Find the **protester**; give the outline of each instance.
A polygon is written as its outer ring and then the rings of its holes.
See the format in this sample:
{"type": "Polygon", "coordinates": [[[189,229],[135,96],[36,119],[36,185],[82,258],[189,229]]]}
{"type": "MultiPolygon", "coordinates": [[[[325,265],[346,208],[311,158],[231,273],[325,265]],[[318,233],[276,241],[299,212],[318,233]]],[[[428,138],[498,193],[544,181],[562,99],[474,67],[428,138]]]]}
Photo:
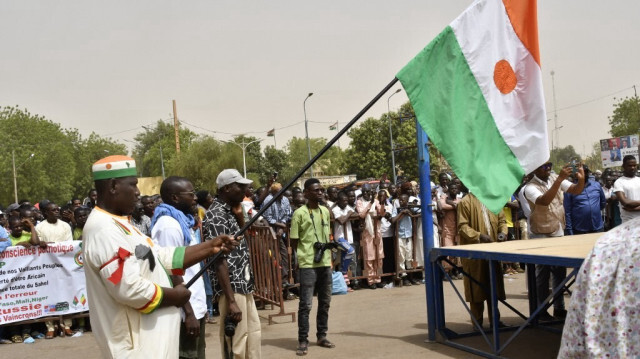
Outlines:
{"type": "Polygon", "coordinates": [[[82,240],[82,236],[83,230],[89,215],[91,211],[91,209],[87,207],[82,206],[78,207],[74,210],[74,217],[76,223],[72,233],[73,240],[82,240]]]}
{"type": "MultiPolygon", "coordinates": [[[[292,214],[290,203],[288,199],[284,196],[278,196],[274,202],[263,214],[264,218],[274,230],[274,231],[279,242],[279,251],[281,259],[281,269],[282,281],[284,286],[288,286],[292,283],[288,283],[289,269],[288,246],[289,242],[288,235],[288,224],[290,223],[292,214]]],[[[277,182],[271,184],[270,193],[265,199],[265,203],[269,203],[274,196],[282,189],[282,185],[277,182]]]]}
{"type": "Polygon", "coordinates": [[[147,195],[140,197],[140,201],[143,206],[144,210],[144,214],[149,218],[152,218],[155,206],[154,199],[150,196],[145,196],[147,195]]]}
{"type": "Polygon", "coordinates": [[[205,214],[206,211],[213,202],[213,197],[209,191],[205,190],[201,190],[196,192],[197,202],[197,212],[199,217],[201,221],[204,220],[205,214]]]}
{"type": "MultiPolygon", "coordinates": [[[[392,218],[393,206],[387,196],[387,191],[382,190],[378,192],[378,202],[384,205],[384,212],[385,212],[380,220],[380,230],[382,238],[384,255],[383,259],[382,268],[382,273],[393,273],[396,269],[395,232],[395,228],[392,222],[392,218]]],[[[382,278],[382,282],[388,285],[392,282],[392,276],[386,276],[382,278]]]]}
{"type": "MultiPolygon", "coordinates": [[[[235,333],[227,342],[225,335],[224,325],[220,325],[220,341],[223,358],[227,352],[232,352],[234,358],[261,358],[261,327],[253,296],[254,286],[254,276],[250,261],[250,255],[246,238],[240,237],[238,246],[226,258],[219,261],[214,267],[214,271],[209,273],[211,278],[215,298],[219,298],[219,307],[221,318],[227,318],[236,324],[235,333]]],[[[203,238],[207,240],[223,233],[237,234],[244,224],[246,219],[241,202],[245,196],[247,186],[253,181],[242,177],[236,169],[224,169],[218,176],[216,180],[218,193],[212,204],[206,212],[205,219],[203,223],[203,238]]]]}
{"type": "MultiPolygon", "coordinates": [[[[355,251],[353,248],[353,236],[351,220],[352,215],[356,213],[354,209],[347,204],[347,195],[343,192],[339,192],[337,196],[337,200],[336,204],[331,211],[333,213],[334,221],[334,227],[333,232],[335,241],[342,243],[346,242],[345,250],[341,251],[340,269],[345,279],[346,284],[349,285],[350,281],[348,278],[348,270],[354,255],[355,255],[355,251]]],[[[348,288],[348,291],[353,291],[353,288],[348,288]]]]}
{"type": "MultiPolygon", "coordinates": [[[[73,240],[71,228],[69,224],[59,219],[60,215],[60,209],[53,201],[46,204],[43,213],[46,220],[38,224],[35,228],[39,239],[47,243],[55,243],[69,241],[73,240]]],[[[66,317],[63,321],[64,327],[63,331],[65,336],[71,336],[74,334],[71,328],[72,324],[72,320],[66,317]]],[[[52,320],[47,320],[45,324],[47,328],[46,339],[53,339],[55,332],[55,328],[52,320]]]]}
{"type": "Polygon", "coordinates": [[[83,232],[84,267],[94,336],[104,358],[178,358],[180,315],[179,309],[189,300],[190,293],[183,284],[173,287],[166,271],[177,272],[221,251],[229,252],[236,244],[231,237],[224,235],[198,245],[188,247],[164,248],[157,246],[132,226],[127,217],[133,211],[139,195],[137,184],[135,160],[126,156],[109,156],[93,164],[92,171],[98,195],[96,207],[89,216],[83,232]]]}
{"type": "MultiPolygon", "coordinates": [[[[459,239],[457,225],[457,207],[460,200],[458,197],[459,191],[458,184],[452,183],[447,188],[447,192],[442,194],[439,199],[439,207],[442,212],[442,219],[439,226],[442,228],[441,247],[455,246],[459,244],[459,239]]],[[[451,266],[449,263],[443,262],[443,266],[446,272],[453,276],[454,279],[462,279],[462,274],[457,271],[455,267],[451,266]]],[[[455,257],[449,257],[447,258],[459,267],[459,258],[455,257]]]]}
{"type": "Polygon", "coordinates": [[[310,178],[304,182],[304,193],[307,200],[307,204],[298,209],[293,215],[290,233],[293,247],[297,254],[298,259],[300,282],[300,297],[298,313],[298,345],[295,354],[302,356],[308,353],[309,316],[312,306],[313,292],[317,292],[318,307],[316,319],[317,333],[317,345],[326,348],[335,348],[334,344],[327,339],[329,310],[331,300],[332,286],[331,250],[325,249],[323,253],[315,244],[326,245],[330,242],[330,217],[328,209],[320,204],[324,201],[324,189],[318,179],[310,178]]]}
{"type": "MultiPolygon", "coordinates": [[[[503,210],[497,215],[490,211],[474,194],[470,193],[459,202],[458,207],[457,225],[461,245],[504,241],[508,232],[503,210]]],[[[465,299],[469,304],[473,323],[474,319],[482,329],[483,322],[484,302],[487,302],[489,320],[491,324],[494,314],[499,321],[500,313],[493,313],[493,306],[489,293],[485,290],[491,285],[489,261],[483,260],[462,258],[463,270],[476,281],[473,281],[465,275],[464,279],[465,299]]],[[[497,299],[505,300],[504,282],[500,264],[496,263],[496,277],[497,299]]],[[[504,326],[501,321],[498,326],[504,326]]],[[[480,329],[474,326],[475,330],[480,329]]]]}
{"type": "MultiPolygon", "coordinates": [[[[580,194],[584,188],[584,173],[581,163],[576,166],[576,176],[579,181],[576,185],[565,179],[574,171],[570,165],[564,166],[558,175],[551,174],[552,163],[547,162],[535,170],[532,178],[524,188],[525,197],[528,202],[531,212],[529,219],[530,239],[553,237],[559,237],[564,235],[565,221],[565,213],[563,205],[564,193],[580,194]]],[[[536,265],[536,281],[538,305],[542,305],[546,300],[549,294],[549,278],[551,274],[553,288],[558,287],[566,277],[566,268],[559,266],[536,265]]],[[[566,316],[563,294],[561,290],[554,298],[553,302],[554,310],[554,317],[562,319],[566,316]]],[[[544,310],[537,317],[542,320],[552,320],[551,316],[544,310]]]]}
{"type": "Polygon", "coordinates": [[[411,218],[412,214],[408,206],[409,197],[406,193],[399,196],[399,207],[394,206],[392,213],[392,221],[396,226],[398,250],[397,260],[400,271],[398,278],[401,279],[404,286],[408,286],[418,283],[412,277],[407,275],[406,270],[413,269],[413,230],[411,218]]]}
{"type": "Polygon", "coordinates": [[[576,195],[569,193],[564,193],[564,204],[566,224],[565,233],[568,235],[573,235],[598,232],[604,231],[604,223],[602,215],[602,211],[606,206],[606,200],[604,192],[599,183],[593,178],[589,178],[589,170],[587,166],[583,166],[584,173],[586,178],[584,189],[580,194],[576,195]]]}
{"type": "MultiPolygon", "coordinates": [[[[154,209],[154,216],[151,222],[151,235],[153,242],[162,247],[189,247],[201,243],[201,239],[196,230],[196,221],[191,213],[196,204],[196,197],[191,182],[186,178],[174,176],[170,176],[163,181],[159,191],[164,202],[154,209]]],[[[180,331],[179,358],[195,358],[202,359],[206,358],[205,351],[205,337],[206,321],[205,316],[207,312],[206,295],[203,278],[199,277],[190,287],[191,295],[188,302],[182,306],[180,331]]],[[[171,278],[174,286],[191,281],[201,268],[199,262],[185,269],[184,275],[172,275],[171,278]]],[[[139,208],[142,213],[142,205],[137,203],[135,212],[139,208]]]]}
{"type": "Polygon", "coordinates": [[[145,215],[144,207],[141,202],[137,202],[134,210],[131,216],[131,221],[132,225],[136,227],[143,234],[147,236],[151,237],[151,219],[145,215]]]}
{"type": "Polygon", "coordinates": [[[613,189],[620,206],[620,215],[622,223],[624,223],[634,218],[640,217],[640,177],[637,177],[637,161],[635,157],[631,155],[626,155],[623,159],[623,176],[619,178],[614,182],[613,189]]]}
{"type": "Polygon", "coordinates": [[[384,216],[384,204],[381,205],[377,200],[370,185],[366,183],[362,186],[362,197],[356,201],[356,209],[360,218],[364,223],[364,228],[361,234],[361,245],[363,249],[363,253],[364,273],[367,279],[369,289],[382,288],[381,278],[382,262],[384,255],[382,241],[380,221],[377,217],[384,216]]]}

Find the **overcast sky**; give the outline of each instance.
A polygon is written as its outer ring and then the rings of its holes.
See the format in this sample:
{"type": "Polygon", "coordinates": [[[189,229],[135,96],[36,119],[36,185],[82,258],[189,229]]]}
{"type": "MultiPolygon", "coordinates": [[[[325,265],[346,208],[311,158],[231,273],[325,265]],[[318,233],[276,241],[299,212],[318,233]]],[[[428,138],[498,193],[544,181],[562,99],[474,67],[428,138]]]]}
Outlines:
{"type": "MultiPolygon", "coordinates": [[[[275,127],[278,149],[292,136],[304,137],[303,102],[309,91],[315,93],[307,102],[310,136],[330,138],[335,132],[328,127],[337,120],[342,126],[366,105],[410,59],[470,4],[470,0],[257,1],[1,1],[0,2],[0,41],[4,47],[0,59],[0,105],[18,105],[88,136],[92,131],[121,141],[130,140],[146,125],[171,117],[173,98],[178,102],[178,117],[189,129],[227,140],[234,134],[253,132],[267,144],[274,144],[265,132],[275,127]]],[[[540,0],[538,6],[541,55],[548,117],[554,119],[551,71],[555,71],[555,84],[560,146],[573,145],[579,153],[590,152],[593,142],[609,137],[607,116],[611,114],[615,97],[633,96],[633,84],[640,84],[639,1],[588,2],[575,0],[540,0]]],[[[376,117],[386,112],[389,93],[367,115],[376,117]]],[[[403,92],[389,100],[393,111],[408,99],[403,92]]]]}

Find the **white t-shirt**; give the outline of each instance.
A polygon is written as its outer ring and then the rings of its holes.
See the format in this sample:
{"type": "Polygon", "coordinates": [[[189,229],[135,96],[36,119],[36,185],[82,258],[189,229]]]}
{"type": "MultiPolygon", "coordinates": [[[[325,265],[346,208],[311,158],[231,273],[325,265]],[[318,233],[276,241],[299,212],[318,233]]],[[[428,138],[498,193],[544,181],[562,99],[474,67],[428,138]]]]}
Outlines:
{"type": "MultiPolygon", "coordinates": [[[[334,223],[334,239],[338,240],[337,239],[341,237],[345,238],[349,243],[353,243],[352,226],[350,221],[346,221],[345,227],[336,220],[334,223]],[[346,235],[343,231],[346,226],[346,235]]],[[[336,205],[332,210],[335,219],[336,218],[341,217],[345,215],[350,212],[355,212],[353,208],[348,205],[343,209],[336,205]]]]}
{"type": "MultiPolygon", "coordinates": [[[[527,184],[524,188],[524,194],[525,198],[535,204],[536,200],[550,189],[554,182],[556,177],[549,177],[548,181],[544,182],[536,176],[534,176],[531,181],[536,182],[543,185],[546,191],[542,192],[535,186],[527,184]]],[[[566,192],[573,184],[573,183],[565,179],[561,182],[559,191],[566,192]]],[[[560,221],[558,223],[558,229],[554,232],[548,235],[552,237],[563,236],[564,230],[560,221]]],[[[531,229],[531,226],[527,227],[531,229]]]]}
{"type": "Polygon", "coordinates": [[[74,240],[73,238],[70,225],[62,220],[57,220],[55,224],[50,223],[46,221],[41,222],[35,226],[36,231],[40,239],[46,242],[53,242],[55,243],[74,240]]]}
{"type": "MultiPolygon", "coordinates": [[[[640,200],[640,177],[630,177],[622,176],[615,181],[613,187],[613,193],[620,192],[624,192],[626,198],[630,200],[640,200]]],[[[620,201],[620,213],[622,224],[634,218],[640,217],[640,211],[628,211],[624,209],[620,201]]]]}
{"type": "MultiPolygon", "coordinates": [[[[179,223],[176,219],[166,215],[159,218],[153,227],[151,232],[153,242],[162,247],[178,247],[185,246],[185,242],[183,233],[179,223]]],[[[204,317],[207,311],[206,298],[206,294],[202,277],[199,277],[189,289],[192,292],[189,301],[192,307],[196,319],[200,319],[204,317]]],[[[183,277],[185,283],[191,280],[200,269],[200,264],[196,263],[185,270],[183,277]]],[[[191,239],[189,246],[192,246],[201,243],[195,234],[195,230],[190,229],[191,239]]],[[[181,311],[181,316],[184,321],[184,311],[181,311]]]]}
{"type": "MultiPolygon", "coordinates": [[[[393,237],[395,233],[394,233],[392,225],[392,223],[385,218],[383,216],[381,219],[381,236],[384,238],[393,237]]],[[[393,211],[393,205],[387,202],[384,206],[385,206],[385,212],[391,214],[393,211]]]]}

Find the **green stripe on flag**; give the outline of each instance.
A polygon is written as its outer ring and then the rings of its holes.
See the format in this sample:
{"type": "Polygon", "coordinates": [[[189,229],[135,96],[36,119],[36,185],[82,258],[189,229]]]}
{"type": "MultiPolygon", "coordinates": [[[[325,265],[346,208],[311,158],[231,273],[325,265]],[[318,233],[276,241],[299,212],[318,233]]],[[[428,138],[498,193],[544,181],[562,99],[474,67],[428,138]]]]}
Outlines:
{"type": "Polygon", "coordinates": [[[515,156],[505,142],[498,130],[479,86],[469,67],[451,27],[447,27],[408,64],[397,75],[407,93],[418,119],[432,142],[443,155],[455,173],[470,190],[494,213],[498,213],[504,206],[520,183],[524,172],[515,156]]]}

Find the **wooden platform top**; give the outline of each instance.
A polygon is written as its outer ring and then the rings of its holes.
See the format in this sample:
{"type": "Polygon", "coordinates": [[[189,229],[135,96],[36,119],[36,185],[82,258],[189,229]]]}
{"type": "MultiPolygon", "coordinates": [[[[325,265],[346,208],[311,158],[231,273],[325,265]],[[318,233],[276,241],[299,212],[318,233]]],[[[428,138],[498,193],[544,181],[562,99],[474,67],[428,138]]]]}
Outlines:
{"type": "Polygon", "coordinates": [[[519,255],[527,255],[568,258],[583,259],[587,256],[593,247],[597,239],[601,237],[604,233],[594,233],[590,234],[550,238],[508,241],[507,242],[487,243],[457,246],[451,247],[446,247],[447,251],[476,252],[519,255]]]}

